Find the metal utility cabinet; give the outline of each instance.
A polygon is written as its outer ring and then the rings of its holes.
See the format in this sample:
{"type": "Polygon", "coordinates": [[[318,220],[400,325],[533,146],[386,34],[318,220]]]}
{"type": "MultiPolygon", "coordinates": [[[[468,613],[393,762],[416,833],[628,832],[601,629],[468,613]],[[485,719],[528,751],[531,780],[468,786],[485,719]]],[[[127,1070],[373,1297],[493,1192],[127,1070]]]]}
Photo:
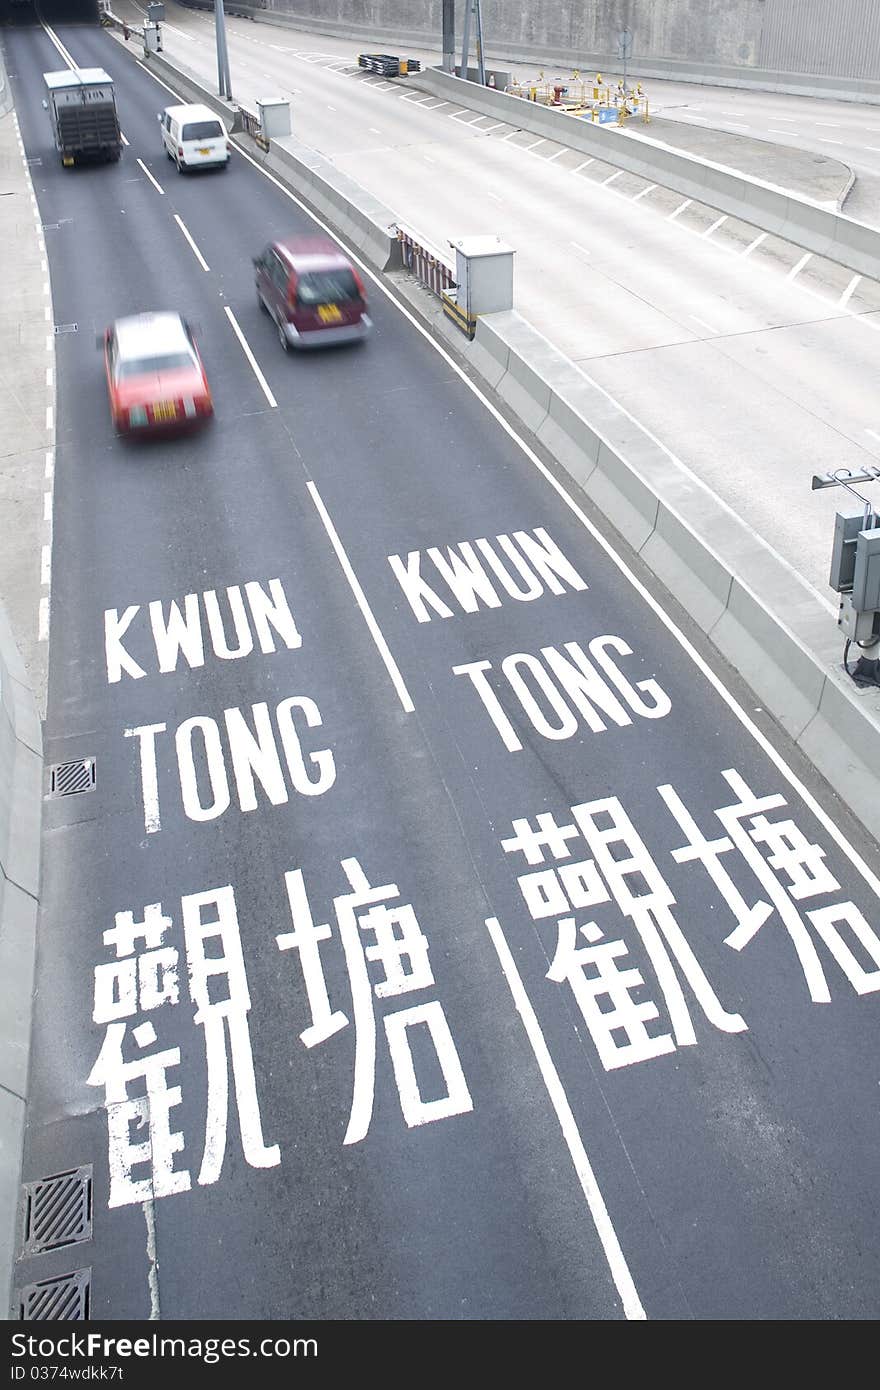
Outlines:
{"type": "Polygon", "coordinates": [[[116,106],[114,84],[108,73],[99,67],[43,73],[48,95],[43,104],[49,113],[56,145],[65,167],[86,159],[117,160],[121,155],[122,141],[116,106]]]}

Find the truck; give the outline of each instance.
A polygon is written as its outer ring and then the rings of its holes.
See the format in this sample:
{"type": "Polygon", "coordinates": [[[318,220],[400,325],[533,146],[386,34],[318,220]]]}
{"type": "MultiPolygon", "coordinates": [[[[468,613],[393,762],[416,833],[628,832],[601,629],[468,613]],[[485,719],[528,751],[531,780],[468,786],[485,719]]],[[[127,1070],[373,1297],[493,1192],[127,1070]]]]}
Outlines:
{"type": "Polygon", "coordinates": [[[119,160],[122,149],[122,139],[117,112],[113,79],[102,68],[80,68],[43,73],[47,94],[42,104],[50,114],[55,144],[66,167],[87,160],[119,160]]]}

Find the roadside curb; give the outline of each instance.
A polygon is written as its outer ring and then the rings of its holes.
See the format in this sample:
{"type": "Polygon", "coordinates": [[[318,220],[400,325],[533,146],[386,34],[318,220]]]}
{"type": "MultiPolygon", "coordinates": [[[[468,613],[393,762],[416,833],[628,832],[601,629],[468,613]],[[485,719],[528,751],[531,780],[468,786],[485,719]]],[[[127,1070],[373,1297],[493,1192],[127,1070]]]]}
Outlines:
{"type": "Polygon", "coordinates": [[[10,1306],[13,1272],[18,1251],[20,1180],[26,1113],[39,887],[43,764],[41,727],[37,707],[5,613],[0,606],[0,1268],[5,1285],[4,1312],[10,1306]]]}

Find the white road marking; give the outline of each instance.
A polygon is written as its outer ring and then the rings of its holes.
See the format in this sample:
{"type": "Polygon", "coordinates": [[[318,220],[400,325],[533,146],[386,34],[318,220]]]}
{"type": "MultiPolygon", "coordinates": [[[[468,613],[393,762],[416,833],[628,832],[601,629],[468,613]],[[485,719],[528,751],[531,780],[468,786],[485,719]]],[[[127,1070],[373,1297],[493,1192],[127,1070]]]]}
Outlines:
{"type": "Polygon", "coordinates": [[[374,133],[381,136],[383,132],[379,129],[370,127],[368,129],[370,133],[374,133]]]}
{"type": "Polygon", "coordinates": [[[434,164],[437,162],[433,158],[427,155],[423,155],[424,161],[430,164],[434,164]]]}
{"type": "Polygon", "coordinates": [[[724,128],[729,129],[735,129],[746,130],[750,129],[749,125],[730,122],[724,123],[724,128]]]}
{"type": "Polygon", "coordinates": [[[880,152],[880,147],[873,147],[869,146],[867,147],[862,147],[865,149],[872,152],[880,152]]]}
{"type": "Polygon", "coordinates": [[[864,431],[871,436],[876,442],[880,443],[880,434],[870,428],[868,428],[864,431]]]}
{"type": "Polygon", "coordinates": [[[631,201],[638,201],[656,189],[657,185],[655,184],[649,184],[631,199],[631,201]]]}
{"type": "Polygon", "coordinates": [[[79,71],[78,66],[70,53],[59,39],[51,27],[41,21],[42,26],[50,40],[63,58],[68,67],[75,71],[79,71]]]}
{"type": "Polygon", "coordinates": [[[462,108],[455,112],[448,113],[449,118],[454,118],[463,114],[467,114],[468,108],[462,108]]]}
{"type": "Polygon", "coordinates": [[[693,200],[689,198],[683,201],[674,211],[667,215],[666,220],[673,221],[688,207],[690,206],[693,200]]]}
{"type": "Polygon", "coordinates": [[[589,257],[592,253],[590,251],[578,243],[572,241],[570,244],[578,251],[582,253],[585,256],[589,257]]]}
{"type": "Polygon", "coordinates": [[[337,109],[336,107],[328,104],[327,108],[330,112],[331,111],[335,112],[337,109]]]}
{"type": "Polygon", "coordinates": [[[47,544],[42,546],[41,555],[41,584],[45,586],[49,586],[51,582],[51,546],[47,544]]]}
{"type": "Polygon", "coordinates": [[[748,257],[754,249],[756,249],[766,238],[768,234],[767,232],[761,232],[750,244],[745,250],[740,253],[741,258],[748,257]]]}
{"type": "Polygon", "coordinates": [[[848,303],[851,297],[862,277],[856,273],[852,278],[847,286],[842,293],[838,302],[840,307],[845,307],[848,303]]]}
{"type": "Polygon", "coordinates": [[[47,450],[45,458],[45,477],[49,479],[53,478],[54,474],[54,450],[47,450]]]}
{"type": "Polygon", "coordinates": [[[508,134],[501,138],[501,142],[507,141],[511,139],[515,136],[524,133],[519,129],[512,129],[508,134]]]}
{"type": "Polygon", "coordinates": [[[487,127],[485,127],[483,133],[490,133],[495,130],[502,127],[507,123],[503,121],[497,122],[487,127]]]}
{"type": "Polygon", "coordinates": [[[43,520],[49,522],[52,520],[53,510],[53,495],[51,491],[44,492],[44,499],[43,520]]]}
{"type": "MultiPolygon", "coordinates": [[[[405,306],[394,297],[380,276],[293,192],[245,151],[240,154],[340,246],[376,288],[403,317],[478,400],[572,513],[634,591],[644,602],[729,710],[858,872],[874,894],[880,899],[880,880],[821,805],[700,654],[652,592],[638,578],[604,533],[593,524],[572,496],[458,363],[405,306]]],[[[665,453],[684,468],[671,451],[584,372],[578,370],[665,453]]],[[[859,322],[869,322],[864,315],[851,315],[859,322]]],[[[804,584],[808,591],[815,593],[811,586],[804,584]]]]}
{"type": "Polygon", "coordinates": [[[128,147],[130,143],[126,136],[125,136],[124,132],[120,131],[120,135],[122,142],[124,146],[128,147]]]}
{"type": "Polygon", "coordinates": [[[49,599],[46,595],[39,599],[38,618],[38,641],[44,641],[48,640],[49,634],[50,610],[49,599]]]}
{"type": "Polygon", "coordinates": [[[446,100],[441,100],[435,106],[430,109],[437,110],[449,104],[446,100]]]}
{"type": "Polygon", "coordinates": [[[686,118],[696,121],[706,123],[708,122],[708,118],[688,113],[686,118]]]}
{"type": "Polygon", "coordinates": [[[403,708],[408,713],[413,712],[415,708],[402,676],[372,611],[316,486],[313,481],[308,481],[307,486],[342,569],[376,646],[390,676],[403,708]]]}
{"type": "Polygon", "coordinates": [[[727,219],[728,215],[725,214],[721,216],[706,229],[701,235],[704,238],[710,237],[727,219]]]}
{"type": "Polygon", "coordinates": [[[718,330],[710,324],[696,315],[690,314],[689,317],[694,321],[706,329],[713,334],[718,332],[718,330]]]}
{"type": "Polygon", "coordinates": [[[141,159],[138,157],[136,161],[160,195],[164,196],[164,190],[147,168],[141,159]]]}
{"type": "Polygon", "coordinates": [[[174,219],[185,237],[198,261],[204,271],[208,272],[210,268],[205,260],[196,243],[178,214],[174,214],[174,219]]]}
{"type": "Polygon", "coordinates": [[[546,138],[542,137],[535,141],[529,145],[524,147],[525,151],[530,151],[534,149],[538,146],[542,144],[547,142],[546,138]]]}
{"type": "Polygon", "coordinates": [[[806,252],[792,268],[785,277],[787,281],[792,281],[797,278],[801,271],[811,259],[813,253],[806,252]]]}
{"type": "Polygon", "coordinates": [[[787,137],[794,136],[800,138],[799,132],[790,132],[786,130],[780,130],[772,128],[768,128],[768,133],[773,133],[783,135],[787,137]]]}
{"type": "MultiPolygon", "coordinates": [[[[47,405],[46,409],[45,426],[46,430],[50,432],[52,431],[54,423],[54,414],[52,405],[47,405]]],[[[51,505],[51,494],[50,496],[50,507],[51,505]]]]}
{"type": "Polygon", "coordinates": [[[835,146],[842,146],[844,142],[838,140],[834,140],[822,137],[819,137],[819,143],[827,143],[831,144],[835,146]]]}
{"type": "Polygon", "coordinates": [[[498,195],[490,191],[487,192],[487,197],[499,203],[503,201],[498,195]]]}
{"type": "Polygon", "coordinates": [[[602,186],[608,186],[626,171],[619,169],[603,180],[602,181],[602,186]]]}
{"type": "Polygon", "coordinates": [[[574,169],[573,168],[572,173],[576,174],[589,165],[596,161],[594,157],[591,157],[585,160],[574,169]]]}
{"type": "Polygon", "coordinates": [[[486,924],[517,1011],[520,1016],[568,1149],[626,1316],[630,1320],[645,1320],[646,1316],[584,1146],[564,1088],[518,970],[513,955],[497,918],[486,918],[486,924]]]}
{"type": "Polygon", "coordinates": [[[816,121],[815,124],[820,127],[827,128],[832,128],[839,129],[840,125],[837,123],[831,123],[816,121]]]}
{"type": "Polygon", "coordinates": [[[245,337],[240,328],[233,312],[228,306],[224,306],[225,312],[253,371],[271,408],[277,408],[277,402],[263,374],[245,337]]]}

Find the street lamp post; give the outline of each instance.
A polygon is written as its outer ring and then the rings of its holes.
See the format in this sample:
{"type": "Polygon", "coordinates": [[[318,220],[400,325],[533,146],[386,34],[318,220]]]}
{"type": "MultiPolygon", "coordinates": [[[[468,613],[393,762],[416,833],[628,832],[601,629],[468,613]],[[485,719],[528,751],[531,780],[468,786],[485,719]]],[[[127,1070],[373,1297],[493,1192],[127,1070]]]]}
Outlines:
{"type": "Polygon", "coordinates": [[[232,92],[226,33],[224,0],[215,0],[215,19],[218,69],[218,84],[219,94],[228,100],[232,101],[232,92]]]}

